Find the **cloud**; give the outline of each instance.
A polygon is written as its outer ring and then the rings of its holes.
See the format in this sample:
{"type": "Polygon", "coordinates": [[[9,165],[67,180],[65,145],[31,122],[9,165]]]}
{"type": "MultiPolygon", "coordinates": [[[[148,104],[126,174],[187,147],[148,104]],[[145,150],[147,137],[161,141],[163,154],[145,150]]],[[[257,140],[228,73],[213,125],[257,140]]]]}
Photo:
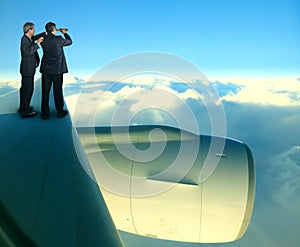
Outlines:
{"type": "Polygon", "coordinates": [[[219,91],[222,92],[221,96],[221,100],[230,102],[247,103],[264,105],[287,106],[300,106],[300,83],[299,78],[274,78],[272,79],[234,79],[229,82],[228,81],[222,82],[213,82],[219,87],[219,91]],[[223,92],[227,90],[226,94],[223,92]]]}
{"type": "Polygon", "coordinates": [[[236,246],[240,247],[249,246],[273,246],[271,247],[287,246],[296,247],[300,239],[296,232],[300,219],[299,209],[300,207],[300,172],[299,168],[300,158],[299,148],[300,140],[299,123],[300,125],[300,108],[297,106],[290,106],[266,105],[250,103],[232,102],[224,101],[224,106],[227,122],[227,132],[229,137],[241,140],[246,143],[252,151],[255,163],[256,171],[256,189],[255,206],[250,224],[246,234],[242,239],[228,246],[236,246]]]}
{"type": "Polygon", "coordinates": [[[176,118],[185,119],[191,119],[191,114],[193,114],[193,106],[196,109],[203,109],[203,104],[201,101],[201,96],[204,100],[204,96],[195,93],[192,89],[188,87],[182,91],[182,83],[172,82],[172,85],[180,85],[181,90],[177,91],[170,87],[170,78],[158,80],[156,77],[152,77],[151,82],[148,76],[146,85],[141,84],[140,77],[136,78],[135,83],[129,82],[93,82],[83,83],[83,80],[73,77],[68,79],[68,83],[64,90],[65,92],[65,100],[72,115],[76,114],[76,123],[82,126],[86,124],[106,125],[110,125],[114,123],[120,125],[125,125],[131,121],[132,124],[162,124],[174,126],[178,126],[176,123],[176,118]],[[115,115],[115,111],[122,109],[122,113],[115,115]],[[118,121],[113,120],[114,115],[118,117],[118,121]],[[95,119],[91,122],[91,116],[95,119]],[[127,118],[132,117],[130,121],[127,118]]]}
{"type": "Polygon", "coordinates": [[[0,87],[8,87],[19,88],[20,86],[20,81],[13,81],[2,79],[0,79],[0,87]]]}
{"type": "Polygon", "coordinates": [[[125,78],[122,80],[120,82],[131,85],[142,85],[146,86],[159,85],[169,85],[170,83],[174,78],[169,77],[164,75],[155,74],[147,73],[142,73],[144,74],[139,74],[130,76],[127,78],[125,78]]]}
{"type": "MultiPolygon", "coordinates": [[[[299,178],[300,174],[300,168],[299,164],[300,160],[300,150],[299,146],[291,146],[288,150],[273,156],[268,156],[267,161],[266,170],[259,167],[257,168],[258,172],[263,173],[263,176],[259,175],[257,179],[261,179],[263,181],[258,181],[257,195],[256,200],[256,205],[252,221],[252,230],[256,233],[260,233],[260,235],[253,235],[253,239],[259,244],[264,243],[263,246],[286,246],[297,247],[300,239],[297,233],[300,217],[299,213],[300,203],[300,182],[299,178]]],[[[259,163],[255,165],[260,165],[259,163]]]]}
{"type": "Polygon", "coordinates": [[[80,78],[76,76],[67,74],[64,74],[64,78],[63,80],[64,86],[68,85],[83,84],[88,80],[85,78],[80,78]]]}
{"type": "Polygon", "coordinates": [[[20,86],[20,81],[12,81],[4,80],[0,80],[0,97],[11,93],[17,91],[15,90],[19,90],[20,86]]]}
{"type": "MultiPolygon", "coordinates": [[[[272,195],[275,201],[279,203],[294,202],[288,205],[295,208],[295,201],[299,202],[296,205],[300,205],[300,197],[296,195],[300,195],[300,146],[298,145],[292,147],[288,150],[282,153],[275,156],[271,161],[270,166],[268,170],[269,174],[272,178],[276,179],[277,183],[275,189],[276,193],[272,195]]],[[[296,210],[299,210],[298,206],[296,210]]]]}

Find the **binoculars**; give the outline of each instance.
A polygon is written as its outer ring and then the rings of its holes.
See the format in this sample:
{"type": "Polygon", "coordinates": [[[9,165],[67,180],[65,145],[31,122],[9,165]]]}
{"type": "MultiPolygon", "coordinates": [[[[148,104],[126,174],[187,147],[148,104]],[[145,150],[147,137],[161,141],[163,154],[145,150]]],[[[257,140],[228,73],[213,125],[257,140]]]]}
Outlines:
{"type": "Polygon", "coordinates": [[[69,28],[55,28],[60,31],[63,30],[65,30],[67,33],[68,29],[69,28]]]}

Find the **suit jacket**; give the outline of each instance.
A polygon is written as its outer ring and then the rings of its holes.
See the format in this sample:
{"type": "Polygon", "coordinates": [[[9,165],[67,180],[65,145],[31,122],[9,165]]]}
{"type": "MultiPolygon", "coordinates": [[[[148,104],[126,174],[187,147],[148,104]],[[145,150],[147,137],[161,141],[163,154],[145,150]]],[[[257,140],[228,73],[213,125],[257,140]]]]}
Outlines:
{"type": "Polygon", "coordinates": [[[45,33],[41,33],[39,34],[34,36],[30,39],[29,37],[24,34],[21,39],[21,47],[20,45],[21,54],[20,73],[25,76],[33,76],[35,73],[36,67],[38,67],[40,60],[37,50],[40,49],[38,45],[33,42],[41,37],[45,36],[45,33]]]}
{"type": "Polygon", "coordinates": [[[52,33],[48,33],[41,44],[43,49],[43,55],[40,70],[41,73],[52,75],[54,74],[58,74],[67,73],[68,71],[66,60],[64,53],[63,47],[66,46],[71,45],[72,43],[71,37],[66,33],[67,34],[64,34],[65,39],[61,36],[56,36],[52,33]]]}

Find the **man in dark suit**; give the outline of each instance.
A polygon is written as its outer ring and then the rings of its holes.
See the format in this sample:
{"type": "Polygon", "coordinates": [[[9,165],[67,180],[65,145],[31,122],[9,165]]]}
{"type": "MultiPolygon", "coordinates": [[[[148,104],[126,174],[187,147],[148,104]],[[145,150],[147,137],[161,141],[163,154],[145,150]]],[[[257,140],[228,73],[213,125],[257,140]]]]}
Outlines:
{"type": "Polygon", "coordinates": [[[23,118],[32,117],[36,116],[37,114],[30,105],[31,100],[34,88],[34,78],[36,67],[38,67],[40,60],[37,51],[39,49],[39,45],[43,40],[43,36],[45,36],[45,32],[34,36],[35,29],[34,24],[30,22],[26,22],[23,26],[24,35],[22,36],[20,49],[21,51],[21,56],[20,71],[22,78],[21,82],[20,95],[20,105],[19,112],[23,118]],[[34,43],[35,39],[38,42],[34,43]]]}
{"type": "Polygon", "coordinates": [[[57,117],[62,117],[66,116],[68,112],[63,108],[64,104],[63,94],[62,90],[63,80],[63,74],[68,72],[68,70],[63,48],[65,46],[71,45],[72,41],[70,37],[67,33],[67,29],[60,29],[64,36],[64,38],[61,36],[56,36],[56,24],[52,22],[48,22],[45,26],[47,34],[44,39],[42,45],[43,51],[43,55],[40,70],[42,74],[42,101],[41,105],[42,113],[42,119],[49,119],[49,95],[53,81],[53,88],[55,105],[57,113],[57,117]]]}

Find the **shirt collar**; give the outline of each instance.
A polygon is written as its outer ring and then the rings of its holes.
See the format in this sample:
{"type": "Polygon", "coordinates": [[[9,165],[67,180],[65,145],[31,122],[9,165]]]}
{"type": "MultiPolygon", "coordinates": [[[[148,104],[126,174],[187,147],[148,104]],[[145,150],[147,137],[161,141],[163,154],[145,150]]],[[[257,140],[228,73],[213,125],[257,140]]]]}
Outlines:
{"type": "Polygon", "coordinates": [[[30,38],[31,43],[32,41],[31,37],[29,37],[29,36],[25,34],[25,35],[29,40],[30,38]]]}

